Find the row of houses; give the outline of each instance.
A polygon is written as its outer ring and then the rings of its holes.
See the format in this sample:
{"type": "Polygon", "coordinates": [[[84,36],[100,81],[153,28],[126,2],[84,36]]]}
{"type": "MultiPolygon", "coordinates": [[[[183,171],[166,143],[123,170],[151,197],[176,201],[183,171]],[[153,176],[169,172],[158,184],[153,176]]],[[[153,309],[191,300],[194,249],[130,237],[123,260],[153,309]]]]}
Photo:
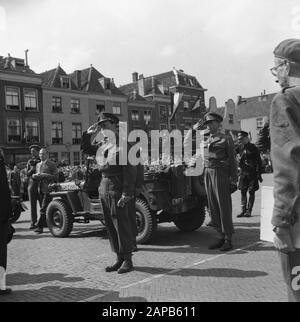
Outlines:
{"type": "Polygon", "coordinates": [[[48,148],[51,158],[57,161],[63,161],[68,164],[76,165],[82,162],[80,147],[82,132],[95,122],[98,114],[104,111],[112,113],[118,116],[120,120],[128,123],[128,130],[142,129],[149,133],[153,129],[178,129],[182,131],[188,129],[202,117],[209,110],[219,112],[224,118],[224,132],[235,133],[245,126],[243,122],[243,111],[249,112],[245,106],[253,100],[246,103],[242,98],[236,103],[231,100],[227,101],[224,107],[218,108],[215,98],[210,98],[208,109],[205,104],[205,94],[206,90],[198,81],[196,77],[174,68],[168,72],[149,77],[133,72],[130,83],[117,87],[113,79],[104,76],[92,65],[85,69],[67,73],[59,64],[56,68],[37,74],[29,67],[26,55],[26,60],[9,56],[0,56],[0,146],[4,149],[8,162],[18,164],[26,161],[30,155],[28,147],[32,144],[44,145],[48,148]]]}

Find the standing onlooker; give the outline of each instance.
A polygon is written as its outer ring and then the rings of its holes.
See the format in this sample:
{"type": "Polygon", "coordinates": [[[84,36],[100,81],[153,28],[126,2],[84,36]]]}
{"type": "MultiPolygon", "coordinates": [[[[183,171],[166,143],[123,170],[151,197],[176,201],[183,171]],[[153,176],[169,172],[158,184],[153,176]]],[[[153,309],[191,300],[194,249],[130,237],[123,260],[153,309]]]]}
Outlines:
{"type": "Polygon", "coordinates": [[[15,165],[11,167],[13,168],[12,169],[9,174],[9,183],[11,188],[11,192],[13,196],[20,196],[21,188],[21,177],[20,172],[17,166],[15,165]]]}
{"type": "Polygon", "coordinates": [[[31,218],[31,222],[30,229],[35,229],[37,228],[36,223],[37,225],[37,201],[40,200],[38,190],[38,183],[35,179],[34,181],[32,177],[36,172],[36,165],[40,162],[39,153],[39,147],[36,145],[31,145],[30,148],[31,158],[28,160],[26,169],[28,180],[28,195],[30,203],[31,218]]]}
{"type": "Polygon", "coordinates": [[[282,89],[281,93],[277,94],[272,102],[270,122],[271,150],[274,172],[274,205],[272,223],[275,227],[274,229],[275,235],[274,243],[279,252],[283,271],[286,283],[288,287],[289,300],[295,302],[300,302],[300,298],[299,279],[300,255],[300,192],[299,188],[300,184],[300,39],[289,39],[280,43],[274,50],[275,60],[275,66],[271,70],[272,74],[276,77],[278,82],[282,89]]]}
{"type": "Polygon", "coordinates": [[[208,128],[211,134],[205,144],[204,171],[204,178],[208,201],[209,209],[211,214],[213,225],[220,235],[220,240],[208,248],[213,249],[219,249],[222,251],[228,251],[232,249],[232,235],[234,232],[232,217],[232,206],[231,191],[236,190],[237,180],[237,167],[235,157],[235,153],[233,140],[231,136],[228,136],[220,132],[223,119],[219,114],[213,113],[207,113],[204,119],[204,123],[208,128]]]}
{"type": "Polygon", "coordinates": [[[248,133],[244,131],[240,131],[238,134],[238,140],[240,145],[237,149],[239,171],[239,176],[238,187],[241,191],[241,213],[237,216],[238,218],[245,217],[251,217],[252,211],[254,205],[255,199],[255,193],[259,188],[259,181],[262,182],[261,172],[262,168],[262,163],[259,151],[257,147],[253,144],[250,141],[248,133]],[[249,193],[249,199],[248,201],[247,193],[249,193]]]}
{"type": "Polygon", "coordinates": [[[34,231],[39,234],[43,233],[43,228],[47,226],[46,221],[46,213],[47,207],[51,200],[51,198],[48,189],[48,185],[53,182],[58,180],[58,172],[55,162],[48,160],[48,152],[46,148],[42,148],[39,153],[39,155],[41,162],[37,164],[36,169],[36,173],[32,175],[33,180],[37,180],[39,188],[39,192],[41,196],[42,203],[40,211],[40,217],[37,224],[37,228],[34,231]]]}
{"type": "Polygon", "coordinates": [[[2,149],[0,149],[0,206],[1,204],[0,211],[0,295],[3,295],[11,293],[11,289],[6,288],[6,273],[7,261],[7,249],[8,227],[8,221],[12,214],[11,204],[11,200],[10,191],[8,183],[4,160],[4,155],[2,149]]]}

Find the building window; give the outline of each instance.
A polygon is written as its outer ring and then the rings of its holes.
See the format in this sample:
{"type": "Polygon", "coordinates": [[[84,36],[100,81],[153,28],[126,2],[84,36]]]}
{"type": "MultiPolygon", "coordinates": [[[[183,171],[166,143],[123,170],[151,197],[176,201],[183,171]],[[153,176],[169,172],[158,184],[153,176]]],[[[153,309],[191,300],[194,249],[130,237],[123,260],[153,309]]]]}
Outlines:
{"type": "Polygon", "coordinates": [[[73,160],[74,166],[80,165],[80,152],[73,152],[73,160]]]}
{"type": "Polygon", "coordinates": [[[184,101],[184,109],[189,109],[189,101],[184,101]]]}
{"type": "Polygon", "coordinates": [[[37,97],[37,91],[34,89],[24,89],[24,98],[25,110],[28,111],[36,111],[38,110],[37,97]]]}
{"type": "Polygon", "coordinates": [[[151,122],[151,111],[144,111],[144,120],[147,125],[151,122]]]}
{"type": "Polygon", "coordinates": [[[171,124],[170,128],[171,126],[171,131],[178,129],[177,128],[176,124],[171,124]]]}
{"type": "Polygon", "coordinates": [[[139,121],[139,111],[135,110],[132,110],[131,113],[131,117],[132,121],[139,121]]]}
{"type": "Polygon", "coordinates": [[[56,152],[49,152],[49,159],[54,162],[57,163],[58,161],[58,153],[56,152]]]}
{"type": "Polygon", "coordinates": [[[52,112],[55,113],[61,113],[62,111],[62,101],[61,97],[52,97],[52,112]]]}
{"type": "Polygon", "coordinates": [[[61,163],[66,166],[69,165],[70,165],[70,153],[68,152],[62,152],[61,155],[61,163]]]}
{"type": "Polygon", "coordinates": [[[99,78],[98,80],[100,84],[104,90],[110,90],[111,88],[111,80],[109,78],[101,77],[103,78],[99,78]]]}
{"type": "Polygon", "coordinates": [[[160,130],[166,130],[167,129],[167,125],[165,124],[160,124],[160,130]]]}
{"type": "Polygon", "coordinates": [[[15,87],[5,87],[6,103],[6,109],[9,110],[20,110],[19,90],[19,89],[15,87]]]}
{"type": "Polygon", "coordinates": [[[234,115],[233,114],[229,114],[229,124],[234,124],[234,115]]]}
{"type": "Polygon", "coordinates": [[[120,115],[121,113],[121,103],[113,103],[112,110],[113,114],[115,114],[120,115]]]}
{"type": "Polygon", "coordinates": [[[80,112],[80,100],[78,99],[71,99],[71,113],[74,114],[79,114],[80,112]]]}
{"type": "Polygon", "coordinates": [[[166,117],[167,115],[167,110],[165,105],[160,105],[159,108],[160,116],[162,117],[166,117]]]}
{"type": "Polygon", "coordinates": [[[21,138],[22,140],[21,133],[21,123],[19,119],[12,118],[8,118],[10,119],[7,119],[7,139],[8,143],[21,143],[21,138]]]}
{"type": "Polygon", "coordinates": [[[51,132],[52,140],[52,144],[63,144],[63,126],[61,122],[53,122],[52,125],[52,134],[51,132]]]}
{"type": "Polygon", "coordinates": [[[61,87],[65,89],[71,89],[71,79],[68,77],[66,77],[62,76],[60,80],[61,80],[61,87]]]}
{"type": "Polygon", "coordinates": [[[260,117],[256,119],[257,126],[257,130],[258,130],[262,129],[264,124],[264,120],[263,117],[260,117]]]}
{"type": "Polygon", "coordinates": [[[105,103],[97,103],[96,106],[96,114],[99,114],[105,111],[105,103]]]}
{"type": "Polygon", "coordinates": [[[39,143],[40,141],[39,121],[37,120],[25,120],[25,131],[26,143],[39,143]]]}
{"type": "Polygon", "coordinates": [[[82,127],[80,123],[73,123],[72,126],[72,143],[75,144],[79,144],[81,143],[82,131],[82,127]]]}

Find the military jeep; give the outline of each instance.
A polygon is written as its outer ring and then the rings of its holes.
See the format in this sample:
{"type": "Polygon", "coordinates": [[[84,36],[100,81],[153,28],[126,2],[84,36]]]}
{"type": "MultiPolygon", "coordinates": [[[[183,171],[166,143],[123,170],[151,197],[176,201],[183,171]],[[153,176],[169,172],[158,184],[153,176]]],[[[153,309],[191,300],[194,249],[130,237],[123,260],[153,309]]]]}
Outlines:
{"type": "MultiPolygon", "coordinates": [[[[155,234],[158,224],[166,222],[174,222],[179,229],[186,232],[191,232],[201,227],[205,218],[205,207],[206,197],[202,177],[185,177],[183,166],[171,166],[163,171],[155,172],[145,170],[144,177],[144,182],[141,193],[136,199],[136,218],[138,230],[137,243],[142,244],[148,242],[155,234]]],[[[101,221],[105,225],[101,203],[98,197],[98,187],[101,180],[101,176],[100,172],[90,166],[94,159],[89,156],[85,180],[60,183],[50,185],[52,202],[48,206],[46,215],[48,227],[53,236],[58,237],[67,237],[72,231],[74,222],[81,223],[88,223],[93,220],[101,221]]]]}

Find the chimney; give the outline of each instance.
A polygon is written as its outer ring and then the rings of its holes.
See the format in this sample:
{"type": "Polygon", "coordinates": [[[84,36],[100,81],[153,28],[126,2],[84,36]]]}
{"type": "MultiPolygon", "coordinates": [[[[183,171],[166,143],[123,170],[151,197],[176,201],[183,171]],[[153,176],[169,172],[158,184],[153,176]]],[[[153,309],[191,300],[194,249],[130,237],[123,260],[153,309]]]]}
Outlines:
{"type": "Polygon", "coordinates": [[[28,68],[29,67],[28,62],[28,51],[30,50],[26,49],[25,52],[25,67],[28,68]]]}
{"type": "Polygon", "coordinates": [[[155,79],[153,76],[151,79],[151,84],[153,90],[155,87],[155,79]]]}
{"type": "Polygon", "coordinates": [[[142,76],[142,78],[139,78],[138,81],[138,92],[140,96],[145,96],[145,80],[142,76]]]}
{"type": "Polygon", "coordinates": [[[75,83],[76,81],[75,85],[76,85],[78,89],[81,89],[81,72],[80,70],[76,70],[75,73],[75,83]]]}
{"type": "Polygon", "coordinates": [[[144,75],[142,74],[140,74],[139,77],[139,79],[144,79],[144,75]]]}
{"type": "Polygon", "coordinates": [[[132,74],[132,80],[134,83],[138,81],[138,74],[139,73],[135,72],[133,73],[132,74]]]}

